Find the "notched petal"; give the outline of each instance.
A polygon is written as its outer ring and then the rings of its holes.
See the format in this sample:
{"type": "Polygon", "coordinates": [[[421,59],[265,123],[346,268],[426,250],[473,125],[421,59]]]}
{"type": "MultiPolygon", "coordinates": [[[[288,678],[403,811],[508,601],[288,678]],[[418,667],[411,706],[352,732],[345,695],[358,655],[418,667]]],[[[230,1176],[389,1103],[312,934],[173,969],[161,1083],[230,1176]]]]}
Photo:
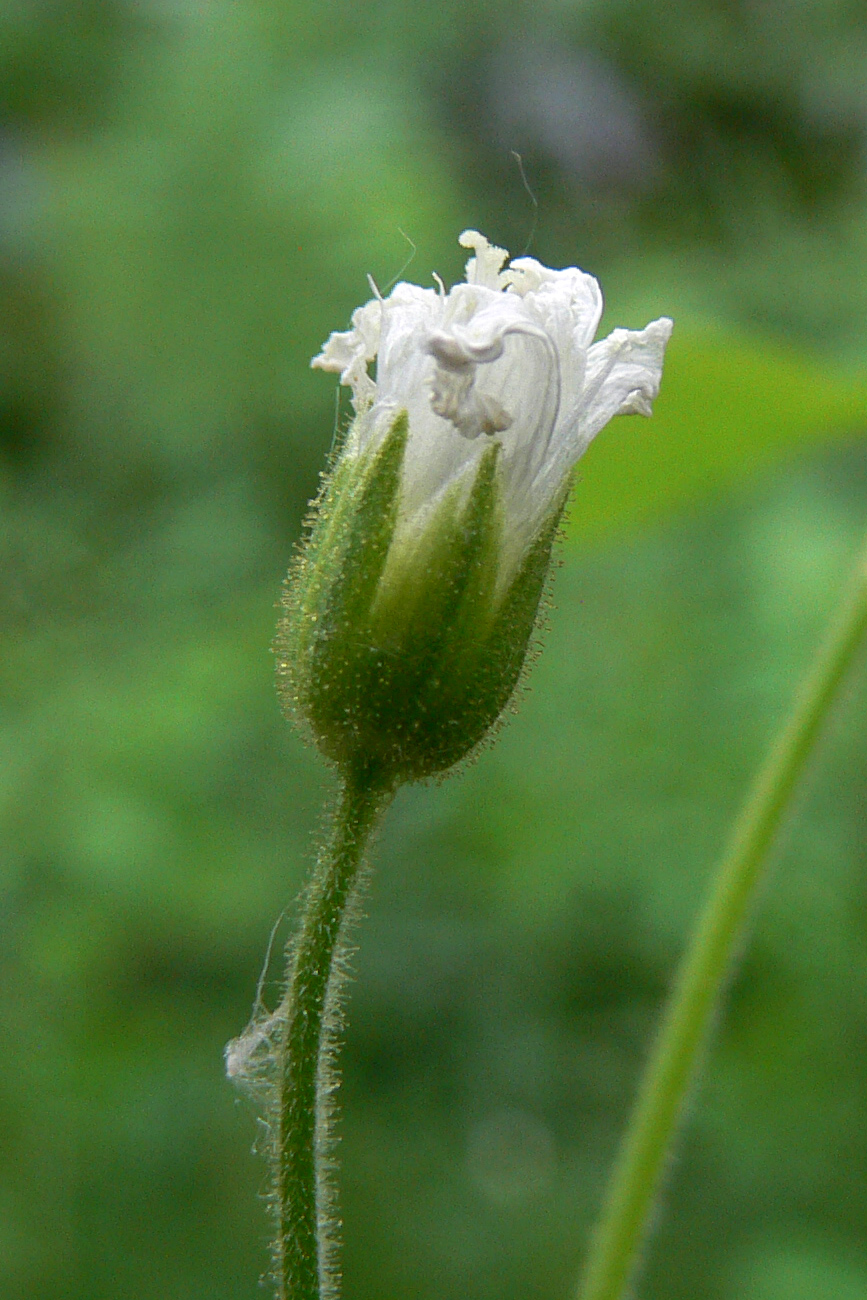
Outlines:
{"type": "Polygon", "coordinates": [[[665,349],[673,326],[669,318],[659,318],[640,331],[616,329],[604,340],[593,345],[588,352],[586,379],[581,401],[580,431],[582,448],[617,414],[640,414],[648,416],[652,413],[652,403],[658,395],[665,349]]]}
{"type": "Polygon", "coordinates": [[[370,406],[376,395],[376,384],[369,374],[367,368],[369,363],[375,359],[379,348],[382,316],[382,304],[377,298],[356,309],[352,317],[352,327],[349,331],[332,333],[319,354],[311,360],[311,367],[340,374],[341,384],[351,387],[353,404],[358,412],[370,406]]]}

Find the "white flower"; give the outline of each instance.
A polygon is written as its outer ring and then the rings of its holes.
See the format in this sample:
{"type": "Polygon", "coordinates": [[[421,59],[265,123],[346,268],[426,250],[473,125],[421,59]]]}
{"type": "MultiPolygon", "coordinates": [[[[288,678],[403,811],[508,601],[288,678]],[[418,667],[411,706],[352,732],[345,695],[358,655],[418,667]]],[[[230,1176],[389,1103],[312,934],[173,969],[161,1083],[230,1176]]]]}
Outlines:
{"type": "Polygon", "coordinates": [[[404,464],[396,542],[413,546],[445,492],[459,483],[469,491],[484,447],[494,438],[500,442],[500,480],[504,527],[499,587],[503,588],[560,498],[568,473],[599,431],[617,414],[651,414],[651,403],[658,393],[664,352],[673,323],[662,317],[640,331],[617,329],[602,341],[593,343],[603,306],[599,282],[575,267],[552,271],[530,257],[517,258],[503,271],[509,255],[475,231],[465,231],[458,242],[475,253],[466,265],[466,281],[446,293],[440,281],[436,290],[399,282],[386,299],[378,296],[354,312],[350,331],[332,334],[312,366],[339,373],[341,382],[351,387],[356,416],[345,454],[358,454],[383,435],[401,409],[409,414],[409,437],[404,464]],[[367,369],[376,360],[375,382],[367,369]]]}

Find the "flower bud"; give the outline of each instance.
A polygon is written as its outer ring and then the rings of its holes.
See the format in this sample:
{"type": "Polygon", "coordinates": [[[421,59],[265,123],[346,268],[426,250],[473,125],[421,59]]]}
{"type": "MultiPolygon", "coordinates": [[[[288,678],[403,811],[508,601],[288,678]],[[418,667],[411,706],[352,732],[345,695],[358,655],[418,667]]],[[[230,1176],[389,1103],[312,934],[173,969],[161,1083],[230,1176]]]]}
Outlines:
{"type": "Polygon", "coordinates": [[[476,255],[467,264],[467,282],[447,293],[399,283],[387,299],[378,297],[354,313],[352,330],[332,336],[313,365],[338,371],[352,389],[356,416],[313,510],[304,543],[286,585],[277,647],[280,696],[287,713],[305,723],[322,752],[344,770],[376,772],[388,782],[415,780],[444,772],[471,752],[492,728],[516,690],[531,643],[573,465],[594,436],[615,413],[650,412],[672,323],[662,318],[639,332],[618,330],[601,343],[591,344],[603,306],[598,283],[575,268],[555,272],[526,257],[501,270],[507,255],[473,231],[460,238],[476,255]],[[378,356],[376,381],[366,368],[378,356]]]}

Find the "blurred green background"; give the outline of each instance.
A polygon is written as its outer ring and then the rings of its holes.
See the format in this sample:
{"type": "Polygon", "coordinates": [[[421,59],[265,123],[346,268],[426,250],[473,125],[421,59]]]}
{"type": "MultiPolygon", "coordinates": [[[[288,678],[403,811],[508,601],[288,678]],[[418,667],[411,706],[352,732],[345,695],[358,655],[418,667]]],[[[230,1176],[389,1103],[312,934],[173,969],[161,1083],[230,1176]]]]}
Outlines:
{"type": "MultiPolygon", "coordinates": [[[[221,1051],[247,1020],[272,923],[301,889],[329,777],[278,716],[269,651],[278,589],[336,422],[333,379],[308,371],[308,359],[368,294],[365,276],[406,278],[461,277],[457,232],[468,225],[552,265],[579,264],[603,279],[612,324],[638,326],[664,311],[678,321],[655,420],[616,421],[583,461],[545,649],[520,712],[492,751],[447,785],[404,792],[383,831],[357,957],[345,1050],[341,1155],[346,1300],[567,1300],[670,974],[735,809],[810,656],[867,519],[867,12],[852,0],[597,0],[524,3],[313,0],[4,0],[0,8],[0,602],[3,708],[0,736],[0,1295],[7,1300],[254,1300],[268,1257],[255,1114],[223,1078],[221,1051]],[[512,150],[521,153],[537,215],[512,150]]],[[[676,1160],[640,1294],[648,1300],[867,1300],[867,685],[861,664],[792,817],[676,1160]]]]}

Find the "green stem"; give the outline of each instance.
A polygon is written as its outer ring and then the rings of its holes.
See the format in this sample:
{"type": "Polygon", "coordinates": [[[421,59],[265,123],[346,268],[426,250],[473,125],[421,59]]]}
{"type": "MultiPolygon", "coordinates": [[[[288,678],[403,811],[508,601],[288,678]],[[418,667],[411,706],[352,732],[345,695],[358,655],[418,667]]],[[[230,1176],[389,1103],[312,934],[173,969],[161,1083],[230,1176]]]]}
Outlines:
{"type": "Polygon", "coordinates": [[[859,558],[851,587],[832,620],[814,663],[801,686],[791,714],[762,766],[732,832],[731,840],[681,965],[615,1166],[578,1293],[579,1300],[619,1300],[632,1279],[653,1208],[666,1158],[732,965],[767,854],[819,732],[867,628],[867,548],[859,558]]]}
{"type": "Polygon", "coordinates": [[[309,890],[299,932],[290,950],[290,971],[285,999],[278,1013],[285,1027],[278,1047],[279,1101],[276,1112],[276,1210],[277,1214],[276,1275],[278,1300],[315,1300],[336,1294],[333,1225],[329,1212],[332,1195],[326,1179],[331,1098],[336,1082],[333,1068],[345,930],[366,845],[393,792],[368,772],[348,777],[343,787],[330,838],[319,856],[309,890]]]}

